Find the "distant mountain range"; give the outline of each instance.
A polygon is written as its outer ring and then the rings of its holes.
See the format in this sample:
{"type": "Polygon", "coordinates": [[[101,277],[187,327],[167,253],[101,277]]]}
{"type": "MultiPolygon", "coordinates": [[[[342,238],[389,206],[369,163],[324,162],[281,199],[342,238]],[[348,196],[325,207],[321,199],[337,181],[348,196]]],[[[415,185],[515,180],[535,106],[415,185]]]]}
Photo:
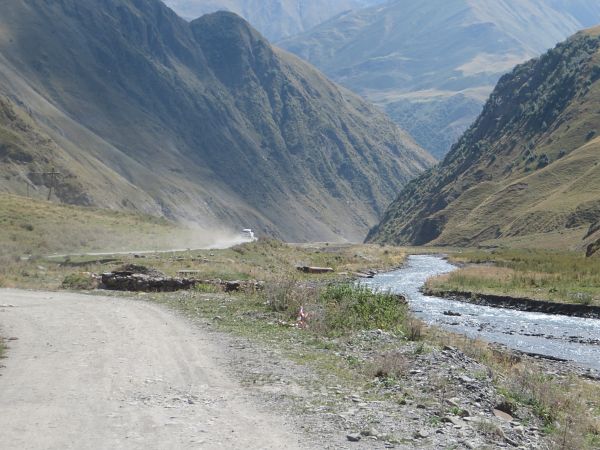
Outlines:
{"type": "Polygon", "coordinates": [[[330,81],[308,64],[274,47],[246,22],[232,13],[215,13],[187,23],[158,0],[22,0],[3,2],[0,20],[0,190],[25,194],[28,183],[34,196],[44,196],[53,176],[38,173],[57,169],[56,195],[64,202],[140,211],[215,227],[249,228],[290,240],[358,240],[373,225],[403,184],[432,164],[434,160],[400,129],[366,102],[330,81]]]}
{"type": "Polygon", "coordinates": [[[387,211],[382,222],[372,230],[368,238],[370,242],[423,245],[491,246],[556,247],[582,248],[596,241],[589,253],[600,247],[600,74],[600,27],[579,33],[542,56],[518,66],[510,73],[502,77],[477,120],[460,139],[441,164],[430,170],[407,185],[387,211]]]}
{"type": "Polygon", "coordinates": [[[271,41],[276,41],[305,31],[343,12],[382,3],[387,0],[164,0],[166,4],[172,8],[181,16],[189,20],[195,19],[205,14],[223,10],[236,13],[247,20],[271,41]]]}
{"type": "Polygon", "coordinates": [[[380,105],[424,147],[440,158],[477,116],[499,77],[517,64],[540,54],[577,31],[600,23],[600,2],[592,0],[392,0],[384,4],[342,14],[302,34],[280,41],[279,45],[317,66],[335,80],[380,105]]]}

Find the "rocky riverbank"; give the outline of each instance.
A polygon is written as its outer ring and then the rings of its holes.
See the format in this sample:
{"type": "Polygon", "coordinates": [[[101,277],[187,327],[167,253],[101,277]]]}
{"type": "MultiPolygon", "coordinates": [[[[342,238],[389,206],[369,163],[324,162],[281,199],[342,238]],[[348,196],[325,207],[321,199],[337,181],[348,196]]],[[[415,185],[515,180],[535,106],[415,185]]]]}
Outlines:
{"type": "Polygon", "coordinates": [[[461,291],[447,291],[436,289],[431,289],[423,288],[422,292],[426,295],[440,297],[456,301],[484,306],[516,310],[530,312],[535,312],[585,318],[589,318],[600,319],[600,306],[594,306],[578,304],[562,303],[524,298],[467,292],[461,291]]]}

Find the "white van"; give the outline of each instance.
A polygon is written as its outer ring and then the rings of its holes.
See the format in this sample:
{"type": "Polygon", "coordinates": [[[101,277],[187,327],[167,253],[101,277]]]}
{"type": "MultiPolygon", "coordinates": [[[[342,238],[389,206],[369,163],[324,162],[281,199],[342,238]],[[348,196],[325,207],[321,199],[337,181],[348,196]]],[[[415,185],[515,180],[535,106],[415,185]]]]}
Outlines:
{"type": "Polygon", "coordinates": [[[250,241],[255,241],[256,239],[256,238],[252,229],[243,229],[242,232],[242,237],[250,241]]]}

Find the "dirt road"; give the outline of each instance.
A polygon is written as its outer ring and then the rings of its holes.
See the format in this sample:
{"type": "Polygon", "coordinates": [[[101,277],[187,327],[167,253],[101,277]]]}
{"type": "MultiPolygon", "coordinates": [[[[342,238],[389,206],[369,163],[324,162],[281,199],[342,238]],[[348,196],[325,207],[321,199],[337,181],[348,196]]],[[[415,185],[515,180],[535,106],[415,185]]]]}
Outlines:
{"type": "Polygon", "coordinates": [[[0,368],[0,446],[4,449],[220,449],[301,449],[299,436],[283,418],[260,409],[240,385],[226,375],[224,359],[225,350],[202,330],[158,306],[139,301],[65,293],[45,293],[0,289],[0,334],[19,339],[9,341],[8,358],[0,362],[7,367],[0,368]]]}

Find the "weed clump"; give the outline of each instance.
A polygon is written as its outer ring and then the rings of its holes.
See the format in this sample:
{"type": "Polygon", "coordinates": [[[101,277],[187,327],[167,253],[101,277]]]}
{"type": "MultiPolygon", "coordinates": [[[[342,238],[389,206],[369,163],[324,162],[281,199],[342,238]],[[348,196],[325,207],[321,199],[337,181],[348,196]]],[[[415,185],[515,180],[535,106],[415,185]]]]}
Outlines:
{"type": "Polygon", "coordinates": [[[61,285],[63,289],[78,290],[89,290],[97,288],[97,282],[90,274],[86,273],[74,273],[66,276],[63,281],[61,285]]]}
{"type": "Polygon", "coordinates": [[[384,381],[393,381],[398,379],[407,374],[410,367],[410,361],[405,355],[398,351],[392,351],[379,355],[372,364],[372,376],[384,381]]]}
{"type": "Polygon", "coordinates": [[[326,287],[319,296],[319,304],[321,312],[320,322],[326,334],[343,334],[349,331],[379,329],[390,331],[402,331],[409,315],[407,306],[404,298],[389,292],[374,292],[368,287],[349,284],[339,284],[326,287]]]}
{"type": "Polygon", "coordinates": [[[323,335],[337,336],[346,334],[353,331],[379,329],[396,332],[406,332],[409,328],[410,316],[405,299],[401,296],[387,292],[375,292],[364,286],[358,286],[350,283],[321,286],[302,284],[293,279],[288,279],[268,285],[265,290],[266,304],[271,311],[283,314],[286,319],[296,319],[301,308],[306,312],[306,321],[310,330],[323,335]]]}

